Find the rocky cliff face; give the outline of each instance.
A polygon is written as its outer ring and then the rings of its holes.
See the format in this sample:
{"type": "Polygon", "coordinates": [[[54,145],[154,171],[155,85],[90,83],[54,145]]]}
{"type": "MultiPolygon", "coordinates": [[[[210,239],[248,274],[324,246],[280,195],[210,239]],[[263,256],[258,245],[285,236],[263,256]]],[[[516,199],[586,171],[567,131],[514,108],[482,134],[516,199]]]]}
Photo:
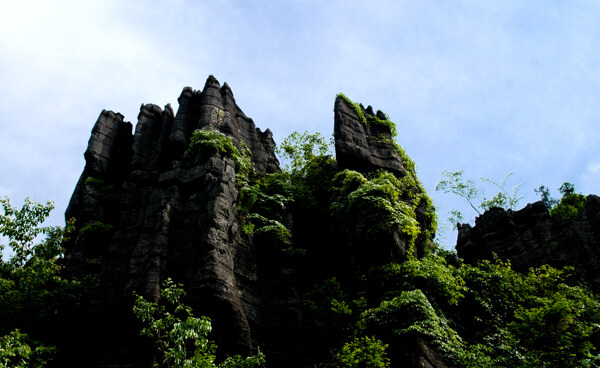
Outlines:
{"type": "Polygon", "coordinates": [[[518,211],[514,211],[494,208],[477,217],[474,228],[465,223],[459,227],[456,249],[459,256],[468,262],[474,263],[482,259],[492,259],[494,254],[503,259],[509,259],[515,269],[524,271],[531,267],[538,267],[547,263],[554,267],[575,266],[590,281],[597,291],[600,287],[599,267],[600,263],[600,196],[588,195],[583,210],[576,219],[568,219],[557,216],[551,216],[542,202],[530,204],[518,211]]]}
{"type": "MultiPolygon", "coordinates": [[[[375,113],[371,105],[366,108],[361,104],[354,103],[340,93],[335,100],[334,109],[334,126],[335,144],[337,164],[340,169],[349,169],[364,173],[372,173],[382,169],[392,173],[397,177],[409,182],[411,195],[423,198],[415,209],[416,219],[420,225],[419,234],[416,245],[412,250],[414,255],[418,257],[422,256],[434,237],[435,218],[433,205],[417,178],[415,164],[394,141],[396,133],[394,125],[383,112],[379,110],[375,113]]],[[[410,247],[404,230],[401,226],[388,232],[388,238],[382,241],[386,244],[393,244],[393,246],[386,245],[385,251],[391,251],[390,256],[382,262],[402,261],[410,247]]]]}
{"type": "MultiPolygon", "coordinates": [[[[274,144],[270,130],[260,131],[237,105],[228,86],[220,87],[216,79],[210,77],[201,93],[185,87],[179,99],[180,107],[175,117],[169,104],[163,110],[155,105],[142,105],[134,136],[131,124],[123,121],[123,115],[103,110],[94,128],[85,154],[86,166],[72,197],[65,216],[77,218],[78,233],[67,250],[67,268],[72,275],[96,275],[101,285],[101,293],[89,304],[90,312],[100,316],[96,325],[89,328],[95,332],[101,347],[92,350],[111,351],[110,343],[115,335],[133,339],[135,334],[128,333],[132,324],[121,322],[131,308],[131,294],[134,290],[155,300],[159,298],[161,282],[169,276],[189,286],[190,302],[198,312],[213,316],[215,328],[222,329],[229,338],[219,342],[225,350],[248,354],[255,349],[256,334],[252,334],[251,325],[259,319],[263,319],[288,297],[281,294],[275,303],[266,302],[270,292],[257,283],[252,245],[242,234],[237,209],[238,190],[236,186],[234,162],[229,157],[214,156],[196,163],[184,154],[193,130],[209,127],[224,133],[240,148],[243,142],[249,149],[256,173],[264,174],[278,170],[278,162],[273,152],[274,144]]],[[[110,365],[111,355],[98,357],[97,365],[110,365]]]]}
{"type": "MultiPolygon", "coordinates": [[[[255,173],[254,180],[279,170],[271,132],[258,129],[236,104],[231,89],[210,76],[201,92],[185,87],[179,99],[179,108],[176,115],[170,106],[142,105],[134,135],[131,126],[119,113],[103,111],[95,125],[85,154],[86,166],[73,194],[65,216],[77,218],[77,230],[67,249],[65,262],[68,273],[75,277],[95,276],[100,288],[80,307],[83,317],[72,324],[89,338],[74,343],[64,364],[88,366],[117,367],[148,366],[147,349],[137,335],[138,327],[131,316],[132,291],[158,301],[161,282],[169,277],[186,286],[188,304],[192,306],[196,315],[211,316],[220,353],[251,354],[259,347],[267,354],[270,366],[309,367],[317,358],[308,356],[315,346],[304,329],[300,290],[311,285],[318,275],[352,274],[358,254],[348,254],[345,240],[350,236],[337,229],[329,213],[329,190],[311,194],[313,203],[303,204],[304,198],[298,198],[280,218],[293,232],[291,243],[275,241],[261,234],[250,236],[242,230],[244,215],[240,213],[240,184],[236,178],[236,162],[226,155],[215,153],[199,158],[187,153],[194,130],[210,128],[222,133],[240,150],[248,148],[255,173]],[[282,246],[310,254],[292,272],[296,278],[282,274],[282,246]]],[[[389,126],[364,124],[359,112],[339,97],[335,103],[335,138],[339,170],[346,168],[365,173],[385,169],[406,180],[405,189],[415,198],[427,198],[416,178],[413,164],[403,157],[393,142],[389,126]]],[[[429,199],[414,203],[419,234],[412,249],[416,255],[421,254],[433,235],[432,205],[429,199]]],[[[403,259],[411,243],[401,227],[391,232],[383,247],[381,263],[403,259]]],[[[436,361],[435,355],[422,343],[415,343],[406,362],[436,361]]],[[[338,171],[335,161],[329,160],[321,169],[329,175],[338,171]]],[[[370,106],[361,113],[387,121],[383,113],[374,114],[370,106]]],[[[362,253],[372,253],[371,245],[364,243],[362,253]]]]}
{"type": "Polygon", "coordinates": [[[334,130],[335,138],[336,158],[340,167],[365,172],[374,171],[378,169],[384,169],[392,172],[400,176],[405,176],[407,172],[405,164],[394,147],[390,128],[382,124],[367,124],[367,118],[386,122],[387,118],[379,109],[375,115],[371,106],[365,108],[361,105],[355,106],[341,95],[336,98],[334,106],[335,125],[334,130]]]}

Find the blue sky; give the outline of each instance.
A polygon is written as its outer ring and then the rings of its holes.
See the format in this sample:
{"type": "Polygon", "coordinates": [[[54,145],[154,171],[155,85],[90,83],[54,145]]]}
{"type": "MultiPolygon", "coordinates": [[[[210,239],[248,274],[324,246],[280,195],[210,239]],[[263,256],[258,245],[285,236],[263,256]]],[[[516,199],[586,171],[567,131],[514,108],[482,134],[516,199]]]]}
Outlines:
{"type": "MultiPolygon", "coordinates": [[[[537,199],[532,189],[543,183],[555,191],[563,181],[573,182],[578,192],[600,194],[600,131],[597,126],[600,116],[600,3],[595,1],[300,1],[93,1],[20,1],[2,1],[0,26],[0,196],[8,196],[18,205],[28,196],[37,201],[55,200],[56,208],[49,223],[62,225],[64,211],[84,164],[83,156],[92,127],[102,109],[118,111],[134,124],[142,102],[177,106],[177,98],[185,85],[200,90],[209,74],[231,86],[239,106],[263,129],[271,128],[277,143],[293,131],[318,131],[329,137],[333,130],[333,102],[337,92],[386,112],[398,127],[398,142],[416,162],[419,176],[437,206],[442,221],[450,208],[461,208],[470,219],[475,216],[457,199],[434,190],[443,169],[462,170],[471,178],[490,177],[500,180],[507,173],[514,172],[512,183],[522,183],[523,204],[537,199]]],[[[442,243],[453,245],[455,235],[448,233],[442,243]]]]}

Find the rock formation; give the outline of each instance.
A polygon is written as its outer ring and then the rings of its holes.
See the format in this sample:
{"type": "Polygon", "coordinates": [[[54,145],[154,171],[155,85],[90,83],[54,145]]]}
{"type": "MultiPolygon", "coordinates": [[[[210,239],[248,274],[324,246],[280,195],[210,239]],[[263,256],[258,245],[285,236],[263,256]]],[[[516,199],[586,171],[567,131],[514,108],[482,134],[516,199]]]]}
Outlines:
{"type": "MultiPolygon", "coordinates": [[[[72,323],[90,338],[72,344],[64,364],[106,367],[143,367],[149,364],[145,345],[137,336],[138,329],[131,315],[133,290],[153,300],[159,300],[161,282],[169,277],[186,286],[187,302],[197,315],[211,316],[220,353],[251,354],[259,346],[267,355],[271,367],[307,367],[318,363],[318,358],[307,356],[316,348],[304,329],[300,289],[311,286],[317,275],[351,274],[354,255],[348,254],[339,229],[335,229],[326,203],[316,210],[298,200],[280,218],[293,232],[293,244],[274,242],[257,233],[253,238],[244,232],[240,204],[240,187],[236,177],[236,164],[232,158],[218,153],[198,158],[187,153],[194,130],[209,128],[222,133],[240,150],[248,148],[257,179],[279,170],[271,132],[259,130],[237,105],[227,84],[222,86],[211,76],[201,92],[184,87],[176,116],[170,106],[142,105],[134,135],[131,126],[119,113],[103,111],[95,125],[85,154],[86,166],[72,196],[65,217],[76,218],[77,229],[67,248],[65,263],[68,273],[74,277],[95,276],[100,287],[81,307],[86,322],[72,323]],[[282,274],[281,246],[311,254],[294,272],[300,275],[295,279],[282,274]]],[[[415,173],[393,143],[389,127],[364,124],[353,107],[339,97],[335,103],[335,138],[339,167],[369,172],[385,168],[401,178],[415,173]]],[[[421,201],[416,211],[416,220],[421,231],[415,253],[420,255],[433,232],[431,201],[421,201]]],[[[435,355],[420,341],[410,354],[410,361],[436,361],[435,355]]],[[[388,245],[389,260],[400,260],[394,248],[407,246],[399,228],[388,245]]],[[[416,180],[410,190],[417,195],[427,196],[416,180]]],[[[362,113],[383,120],[388,119],[379,111],[375,116],[370,106],[362,113]]],[[[322,169],[331,172],[338,170],[332,160],[322,169]]],[[[327,203],[329,194],[325,189],[320,195],[327,203]]]]}
{"type": "MultiPolygon", "coordinates": [[[[433,206],[417,178],[414,164],[401,148],[394,143],[395,133],[395,127],[384,113],[378,109],[375,114],[371,105],[366,108],[361,104],[354,103],[340,93],[335,100],[334,109],[334,126],[335,144],[337,165],[341,169],[348,169],[366,173],[370,173],[380,170],[389,171],[399,178],[408,177],[412,183],[414,194],[421,196],[426,200],[421,201],[416,211],[416,219],[421,226],[419,238],[413,251],[416,256],[422,256],[435,234],[431,232],[434,227],[434,211],[433,206]]],[[[395,231],[391,231],[387,239],[383,240],[386,245],[386,252],[390,247],[393,254],[386,259],[387,262],[394,261],[401,261],[405,258],[408,245],[402,228],[398,227],[395,231]]]]}
{"type": "Polygon", "coordinates": [[[362,105],[352,106],[350,102],[340,95],[336,98],[334,107],[335,123],[334,133],[336,137],[335,144],[338,165],[343,168],[347,168],[361,172],[366,172],[384,169],[392,172],[400,176],[405,176],[407,171],[404,163],[392,143],[392,133],[388,126],[380,124],[367,124],[365,116],[384,121],[388,119],[379,109],[375,115],[370,105],[365,109],[362,105]],[[361,110],[362,120],[357,108],[361,110]]]}
{"type": "Polygon", "coordinates": [[[492,259],[494,254],[501,259],[509,259],[516,270],[524,271],[531,267],[537,267],[546,264],[556,267],[575,266],[590,281],[597,291],[600,287],[600,196],[588,195],[583,210],[576,219],[562,218],[558,216],[551,216],[542,202],[530,204],[518,211],[505,210],[500,208],[493,208],[476,218],[474,228],[467,224],[460,225],[456,248],[459,256],[471,264],[483,259],[492,259]]]}
{"type": "MultiPolygon", "coordinates": [[[[98,276],[102,292],[91,304],[92,313],[109,313],[111,320],[131,308],[130,294],[134,290],[155,300],[159,298],[161,282],[168,276],[189,286],[190,301],[197,311],[214,317],[214,327],[227,332],[228,340],[219,342],[224,350],[247,354],[255,350],[251,325],[265,313],[271,315],[278,302],[272,304],[261,300],[269,296],[257,283],[251,245],[241,233],[237,205],[238,192],[236,187],[234,162],[226,157],[214,156],[195,164],[184,153],[193,130],[209,127],[227,134],[239,148],[242,142],[250,148],[252,161],[257,174],[278,171],[278,162],[273,152],[274,144],[270,130],[261,132],[237,105],[227,84],[222,87],[212,76],[201,93],[185,87],[179,99],[180,107],[175,117],[169,104],[163,110],[155,105],[142,105],[134,136],[130,123],[123,122],[123,115],[103,110],[94,128],[85,154],[86,166],[72,197],[65,216],[77,218],[78,235],[67,249],[66,263],[70,273],[77,276],[91,274],[98,276]]],[[[119,330],[119,323],[109,322],[111,330],[99,331],[97,337],[105,342],[117,332],[125,336],[131,335],[119,330]]],[[[103,329],[108,323],[103,317],[101,323],[92,329],[103,329]]],[[[99,364],[109,364],[106,357],[99,357],[99,364]]]]}

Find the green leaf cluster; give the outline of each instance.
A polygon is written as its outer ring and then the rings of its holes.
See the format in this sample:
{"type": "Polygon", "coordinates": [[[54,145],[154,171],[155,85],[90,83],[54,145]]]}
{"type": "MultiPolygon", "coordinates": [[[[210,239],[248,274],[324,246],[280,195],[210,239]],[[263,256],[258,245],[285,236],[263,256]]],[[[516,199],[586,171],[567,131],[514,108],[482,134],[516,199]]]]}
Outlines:
{"type": "Polygon", "coordinates": [[[393,263],[381,267],[382,278],[385,284],[384,289],[386,297],[397,296],[397,293],[406,290],[420,289],[436,304],[437,310],[442,310],[450,307],[459,305],[463,298],[466,291],[465,281],[460,277],[456,277],[457,273],[457,268],[447,263],[445,259],[439,254],[433,252],[420,259],[410,258],[401,264],[393,263]]]}
{"type": "MultiPolygon", "coordinates": [[[[489,178],[479,178],[484,183],[488,183],[498,192],[491,197],[486,196],[484,190],[480,189],[471,178],[464,179],[464,170],[454,171],[445,170],[441,173],[445,178],[436,185],[436,191],[440,191],[453,194],[461,198],[479,215],[485,211],[495,207],[507,209],[514,209],[523,197],[519,193],[522,184],[515,184],[510,191],[507,187],[507,182],[514,173],[509,173],[499,182],[489,178]]],[[[452,224],[452,228],[456,229],[459,223],[464,222],[464,216],[462,212],[453,208],[448,214],[448,221],[452,224]]]]}
{"type": "Polygon", "coordinates": [[[0,249],[10,248],[8,260],[0,259],[0,314],[2,318],[0,322],[0,364],[5,367],[40,367],[56,352],[56,348],[44,341],[50,337],[44,326],[52,325],[57,313],[64,311],[66,305],[73,302],[80,291],[80,282],[63,279],[60,274],[61,268],[57,261],[64,251],[62,246],[74,227],[74,220],[69,221],[66,228],[41,225],[54,207],[51,202],[44,204],[33,202],[27,197],[20,209],[11,205],[9,198],[1,198],[0,202],[3,210],[0,216],[0,249]],[[39,240],[44,235],[46,240],[39,240]]]}
{"type": "Polygon", "coordinates": [[[398,296],[390,300],[383,300],[378,307],[369,309],[364,312],[357,324],[357,329],[362,333],[375,333],[390,340],[395,341],[400,338],[417,334],[426,338],[426,341],[450,358],[454,357],[461,348],[463,343],[462,339],[455,330],[450,327],[448,321],[443,314],[437,312],[423,292],[417,288],[413,290],[400,292],[398,296]]]}
{"type": "Polygon", "coordinates": [[[366,337],[356,338],[352,341],[345,344],[338,353],[337,356],[339,367],[348,368],[386,368],[390,366],[390,360],[387,358],[386,349],[390,346],[373,337],[364,336],[366,337]]]}
{"type": "Polygon", "coordinates": [[[104,234],[112,232],[114,229],[114,225],[104,223],[100,221],[94,221],[82,227],[79,231],[79,236],[100,236],[104,234]]]}
{"type": "Polygon", "coordinates": [[[559,203],[550,210],[550,216],[557,216],[565,218],[574,219],[578,218],[583,212],[586,199],[586,196],[581,194],[575,193],[565,193],[561,199],[559,203]]]}
{"type": "Polygon", "coordinates": [[[321,333],[331,333],[332,327],[339,332],[348,329],[352,320],[365,310],[366,306],[366,300],[364,295],[357,295],[356,298],[352,298],[349,293],[344,290],[341,284],[336,277],[331,277],[324,280],[319,284],[315,285],[311,291],[304,296],[305,310],[312,323],[314,323],[321,333]]]}
{"type": "Polygon", "coordinates": [[[0,368],[41,368],[45,366],[47,361],[57,352],[55,347],[44,345],[30,338],[27,334],[21,333],[19,329],[15,329],[8,334],[0,337],[0,368]]]}
{"type": "Polygon", "coordinates": [[[567,268],[560,270],[548,266],[532,269],[526,273],[520,273],[512,270],[510,263],[497,260],[496,262],[484,261],[478,266],[463,265],[458,271],[458,275],[464,279],[467,286],[465,312],[471,317],[466,321],[469,325],[469,346],[458,356],[461,366],[470,367],[469,362],[486,361],[495,367],[590,367],[590,357],[598,354],[598,349],[593,343],[592,337],[598,330],[600,319],[600,305],[596,296],[583,285],[578,284],[577,279],[573,274],[573,269],[567,268]]]}
{"type": "Polygon", "coordinates": [[[249,176],[253,173],[253,166],[250,157],[250,151],[242,140],[240,143],[240,149],[234,145],[230,137],[214,129],[207,128],[200,130],[196,130],[192,135],[186,154],[189,158],[190,156],[194,162],[199,162],[205,160],[214,155],[218,155],[231,158],[234,162],[236,166],[236,177],[238,185],[243,185],[249,180],[249,176]]]}
{"type": "Polygon", "coordinates": [[[304,133],[294,132],[288,136],[275,148],[275,152],[283,158],[286,163],[283,170],[295,175],[303,175],[307,169],[307,165],[317,157],[331,155],[331,142],[327,142],[325,138],[318,132],[311,134],[306,130],[304,133]]]}
{"type": "Polygon", "coordinates": [[[345,364],[351,364],[357,339],[376,339],[389,346],[386,351],[394,353],[402,350],[407,341],[422,338],[450,367],[463,368],[488,367],[518,367],[522,368],[547,367],[598,367],[600,351],[596,345],[600,330],[600,303],[597,296],[582,284],[572,268],[558,269],[547,266],[532,269],[524,273],[513,270],[510,263],[499,260],[482,262],[477,265],[464,264],[452,257],[454,264],[447,262],[444,252],[436,251],[420,259],[413,258],[402,263],[383,266],[361,279],[362,285],[379,285],[380,293],[368,288],[362,303],[354,303],[353,295],[360,295],[345,283],[332,279],[315,288],[305,299],[311,301],[308,305],[318,319],[322,330],[345,332],[332,341],[346,341],[339,345],[338,360],[343,357],[345,364]]]}
{"type": "Polygon", "coordinates": [[[339,219],[340,225],[363,238],[375,237],[392,233],[398,229],[407,236],[409,248],[413,248],[418,236],[421,232],[421,227],[416,215],[416,211],[424,196],[414,193],[414,187],[408,176],[401,179],[386,171],[380,171],[366,176],[358,172],[347,169],[338,173],[334,179],[335,186],[331,188],[332,196],[331,212],[333,218],[339,219]]]}
{"type": "Polygon", "coordinates": [[[102,197],[107,199],[112,200],[116,199],[117,197],[115,193],[113,185],[106,182],[105,180],[90,176],[85,179],[84,184],[86,186],[93,189],[95,191],[102,197]]]}
{"type": "Polygon", "coordinates": [[[154,367],[197,368],[195,367],[212,368],[249,368],[261,366],[265,361],[264,355],[259,351],[257,355],[244,358],[240,356],[227,357],[221,364],[216,364],[216,345],[207,337],[212,329],[210,318],[204,316],[195,318],[191,308],[182,302],[185,292],[182,284],[175,284],[170,278],[162,283],[160,302],[152,302],[135,293],[136,300],[133,309],[134,314],[143,325],[140,334],[147,337],[152,341],[154,348],[154,367]]]}
{"type": "Polygon", "coordinates": [[[390,132],[392,138],[397,136],[397,130],[395,124],[389,120],[389,118],[386,114],[382,113],[376,115],[363,112],[364,108],[359,104],[351,100],[346,96],[342,93],[338,93],[337,97],[341,98],[347,105],[353,108],[358,116],[362,123],[369,126],[374,125],[384,127],[390,132]],[[378,115],[383,115],[385,119],[380,118],[378,115]]]}

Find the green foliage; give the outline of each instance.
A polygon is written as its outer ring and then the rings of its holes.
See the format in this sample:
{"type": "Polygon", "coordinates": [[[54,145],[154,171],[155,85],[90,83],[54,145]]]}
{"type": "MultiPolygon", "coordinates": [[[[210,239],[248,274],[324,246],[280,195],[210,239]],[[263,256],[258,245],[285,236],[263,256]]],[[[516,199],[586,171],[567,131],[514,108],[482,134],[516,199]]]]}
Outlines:
{"type": "Polygon", "coordinates": [[[489,178],[481,178],[482,181],[489,183],[496,187],[499,191],[497,194],[490,198],[483,197],[480,205],[482,209],[487,210],[494,207],[498,207],[508,209],[514,209],[523,197],[524,196],[519,196],[519,191],[522,185],[523,184],[518,184],[514,185],[510,193],[507,191],[506,186],[507,181],[514,173],[508,173],[499,183],[489,178]]]}
{"type": "Polygon", "coordinates": [[[356,338],[352,341],[345,344],[337,355],[339,367],[346,368],[385,368],[390,366],[390,362],[386,355],[386,349],[390,346],[373,337],[362,337],[360,338],[356,338]]]}
{"type": "Polygon", "coordinates": [[[470,304],[465,305],[469,318],[462,322],[470,325],[469,347],[459,355],[460,367],[494,366],[499,367],[589,367],[593,360],[589,358],[598,355],[598,351],[592,342],[592,334],[597,332],[600,325],[600,306],[596,297],[584,287],[578,285],[571,269],[558,270],[549,266],[532,269],[527,273],[520,273],[513,271],[509,262],[495,262],[483,261],[478,267],[463,265],[458,273],[465,281],[468,291],[465,295],[470,304]]]}
{"type": "Polygon", "coordinates": [[[181,284],[177,285],[170,279],[166,279],[161,290],[161,300],[157,303],[148,301],[143,297],[133,293],[136,298],[133,309],[134,315],[145,325],[139,334],[149,337],[153,343],[155,351],[154,367],[178,367],[185,368],[200,367],[211,368],[215,367],[224,368],[249,368],[259,366],[265,362],[264,355],[260,352],[255,356],[244,358],[239,356],[229,357],[220,365],[214,364],[215,358],[216,345],[208,339],[208,335],[212,329],[211,322],[207,316],[194,317],[191,308],[180,301],[185,294],[181,284]]]}
{"type": "Polygon", "coordinates": [[[572,194],[575,192],[575,188],[573,184],[568,182],[564,182],[559,188],[559,192],[564,195],[571,194],[572,194]]]}
{"type": "Polygon", "coordinates": [[[395,124],[391,122],[386,114],[382,114],[387,118],[381,120],[378,116],[370,114],[365,114],[361,105],[352,101],[346,96],[342,93],[338,93],[337,97],[341,98],[346,104],[354,109],[362,123],[366,125],[377,125],[385,127],[391,134],[392,138],[397,136],[397,132],[395,124]]]}
{"type": "Polygon", "coordinates": [[[20,332],[18,328],[8,334],[0,337],[0,368],[41,368],[45,366],[47,361],[57,352],[55,347],[46,346],[29,338],[29,336],[20,332]]]}
{"type": "Polygon", "coordinates": [[[317,157],[331,154],[331,143],[327,141],[319,132],[311,134],[307,131],[303,133],[294,132],[284,139],[279,146],[275,148],[276,153],[280,155],[288,162],[285,166],[285,170],[293,174],[300,175],[304,174],[306,170],[306,166],[317,157]]]}
{"type": "Polygon", "coordinates": [[[454,357],[461,351],[463,342],[460,336],[449,325],[445,317],[437,312],[421,290],[416,289],[409,291],[403,291],[396,297],[390,300],[382,301],[379,307],[364,311],[356,327],[360,332],[373,333],[392,339],[401,338],[417,334],[423,336],[428,343],[433,347],[448,357],[454,357]]]}
{"type": "Polygon", "coordinates": [[[533,190],[537,193],[540,194],[540,198],[544,204],[546,208],[550,211],[559,201],[556,199],[551,197],[550,192],[550,191],[546,186],[542,185],[541,185],[536,189],[533,190]]]}
{"type": "Polygon", "coordinates": [[[436,191],[442,191],[445,193],[451,193],[460,197],[472,208],[480,215],[479,206],[476,202],[480,196],[480,192],[471,178],[465,180],[463,177],[464,172],[463,170],[452,172],[445,169],[441,174],[447,178],[439,182],[436,186],[436,191]]]}
{"type": "Polygon", "coordinates": [[[594,349],[590,336],[599,329],[598,320],[599,306],[598,301],[579,287],[571,287],[561,284],[554,293],[541,297],[529,306],[519,306],[514,314],[515,320],[509,324],[508,329],[518,340],[522,349],[527,349],[528,353],[524,359],[526,367],[541,362],[548,367],[579,367],[594,349]],[[589,323],[596,320],[596,324],[589,323]]]}
{"type": "Polygon", "coordinates": [[[282,224],[279,221],[270,219],[256,213],[248,215],[248,219],[251,221],[252,227],[252,234],[264,234],[275,240],[277,242],[285,244],[290,245],[292,240],[290,231],[282,224]]]}
{"type": "Polygon", "coordinates": [[[575,188],[573,184],[566,182],[559,187],[559,192],[563,194],[561,200],[549,212],[551,216],[557,216],[565,218],[574,219],[578,218],[583,211],[586,198],[584,195],[575,193],[575,188]]]}
{"type": "Polygon", "coordinates": [[[81,228],[79,231],[80,236],[101,236],[108,233],[112,232],[114,229],[114,225],[106,224],[100,221],[94,221],[81,228]]]}
{"type": "Polygon", "coordinates": [[[247,183],[249,176],[253,173],[253,168],[250,156],[250,151],[243,142],[240,141],[241,149],[238,149],[233,143],[231,139],[224,134],[216,130],[210,129],[195,130],[190,140],[190,143],[186,154],[192,157],[194,161],[198,162],[204,160],[213,155],[218,155],[231,158],[234,162],[236,166],[236,177],[238,185],[242,185],[247,183]]]}
{"type": "Polygon", "coordinates": [[[559,203],[555,207],[550,210],[550,216],[559,216],[565,218],[575,219],[579,217],[580,213],[583,211],[586,198],[584,195],[575,193],[567,193],[569,194],[564,194],[559,203]]]}
{"type": "Polygon", "coordinates": [[[115,200],[118,198],[113,185],[108,183],[102,179],[97,178],[89,176],[85,179],[84,184],[86,187],[90,188],[98,195],[102,198],[108,200],[115,200]]]}
{"type": "MultiPolygon", "coordinates": [[[[11,205],[9,198],[2,198],[0,202],[2,205],[4,214],[0,214],[0,234],[4,237],[8,237],[8,245],[14,253],[9,262],[14,267],[22,267],[34,254],[35,247],[34,241],[38,235],[49,234],[56,230],[51,227],[44,227],[38,226],[47,218],[54,206],[50,201],[45,205],[33,202],[28,198],[25,199],[23,207],[19,210],[11,205]]],[[[0,250],[5,249],[5,244],[0,243],[0,250]]]]}
{"type": "Polygon", "coordinates": [[[107,193],[112,191],[113,190],[113,186],[102,179],[97,178],[93,177],[87,177],[83,184],[94,188],[102,192],[106,192],[107,193]]]}
{"type": "Polygon", "coordinates": [[[439,308],[458,305],[464,297],[466,289],[464,280],[458,276],[455,267],[448,264],[443,257],[435,253],[431,253],[421,259],[411,258],[401,264],[392,263],[381,268],[387,285],[385,290],[389,290],[387,296],[397,296],[398,292],[410,290],[418,289],[430,295],[432,300],[436,303],[441,303],[439,308]]]}
{"type": "Polygon", "coordinates": [[[242,357],[238,355],[232,356],[227,357],[223,362],[218,365],[218,368],[250,368],[259,367],[264,365],[266,361],[265,355],[259,350],[257,354],[252,356],[246,357],[242,357]]]}
{"type": "Polygon", "coordinates": [[[62,245],[74,227],[74,220],[69,221],[66,228],[47,226],[41,226],[53,208],[52,203],[42,204],[33,202],[26,198],[21,209],[12,206],[8,198],[0,199],[4,211],[0,218],[0,234],[7,242],[0,245],[2,250],[7,244],[11,251],[8,261],[0,260],[0,314],[2,318],[0,325],[0,351],[0,360],[6,367],[42,366],[44,362],[56,349],[28,338],[29,332],[38,332],[41,324],[47,323],[67,304],[72,301],[79,290],[79,283],[75,281],[68,281],[60,277],[60,266],[55,262],[63,252],[62,245]],[[42,234],[47,238],[36,244],[42,234]]]}
{"type": "Polygon", "coordinates": [[[307,314],[315,325],[319,328],[326,330],[325,333],[331,333],[334,329],[337,333],[342,332],[349,327],[349,323],[366,308],[366,299],[362,295],[353,300],[343,289],[341,284],[334,276],[324,280],[320,285],[315,285],[311,291],[304,297],[304,306],[307,314]]]}
{"type": "Polygon", "coordinates": [[[293,187],[288,175],[281,173],[269,174],[262,178],[257,179],[254,185],[246,185],[240,189],[240,196],[238,208],[243,215],[247,215],[251,213],[256,213],[266,217],[270,217],[278,221],[282,221],[286,215],[290,205],[294,200],[293,187]]]}
{"type": "Polygon", "coordinates": [[[586,198],[584,195],[575,193],[575,187],[572,183],[564,182],[558,189],[562,196],[560,200],[551,197],[549,189],[545,186],[541,185],[536,189],[533,190],[540,195],[542,201],[548,210],[551,216],[557,216],[572,219],[576,219],[583,211],[586,198]]]}
{"type": "MultiPolygon", "coordinates": [[[[445,193],[451,193],[463,199],[477,214],[481,215],[483,211],[496,207],[507,209],[514,209],[523,197],[519,195],[521,184],[514,185],[510,193],[506,187],[508,179],[514,174],[512,173],[507,174],[500,183],[490,178],[480,178],[482,182],[491,184],[498,191],[493,197],[487,197],[482,190],[478,188],[472,179],[467,179],[463,178],[464,170],[454,171],[445,170],[441,173],[446,179],[440,181],[436,186],[436,191],[441,191],[445,193]]],[[[449,212],[448,221],[456,228],[458,223],[464,221],[464,215],[459,211],[454,209],[449,212]]]]}
{"type": "MultiPolygon", "coordinates": [[[[600,331],[600,304],[597,297],[580,284],[574,270],[570,268],[560,270],[547,266],[532,269],[524,274],[514,271],[508,261],[483,261],[477,266],[463,264],[456,260],[449,264],[444,255],[434,252],[421,259],[410,259],[401,264],[392,264],[379,268],[379,272],[370,274],[371,285],[381,284],[384,292],[378,296],[380,306],[363,311],[354,326],[358,336],[372,335],[389,343],[392,350],[402,349],[402,342],[418,334],[453,367],[462,368],[489,367],[597,367],[599,352],[594,344],[600,331]]],[[[332,289],[329,295],[339,295],[339,291],[332,289]]]]}
{"type": "Polygon", "coordinates": [[[365,237],[379,236],[383,234],[389,234],[398,229],[407,235],[409,247],[414,246],[417,236],[421,231],[415,212],[421,198],[414,195],[412,191],[413,187],[405,180],[396,178],[393,174],[385,171],[380,171],[367,178],[358,172],[346,169],[335,176],[334,181],[337,185],[332,188],[333,198],[331,206],[332,216],[339,219],[342,225],[351,229],[360,236],[365,237]]]}
{"type": "Polygon", "coordinates": [[[208,338],[208,334],[212,329],[209,317],[194,318],[190,307],[181,303],[181,298],[185,293],[180,285],[175,285],[170,278],[163,283],[161,291],[161,304],[150,302],[134,293],[136,299],[133,310],[135,315],[144,325],[140,334],[149,337],[153,342],[155,349],[155,367],[180,367],[211,366],[215,359],[215,346],[208,338]]]}

